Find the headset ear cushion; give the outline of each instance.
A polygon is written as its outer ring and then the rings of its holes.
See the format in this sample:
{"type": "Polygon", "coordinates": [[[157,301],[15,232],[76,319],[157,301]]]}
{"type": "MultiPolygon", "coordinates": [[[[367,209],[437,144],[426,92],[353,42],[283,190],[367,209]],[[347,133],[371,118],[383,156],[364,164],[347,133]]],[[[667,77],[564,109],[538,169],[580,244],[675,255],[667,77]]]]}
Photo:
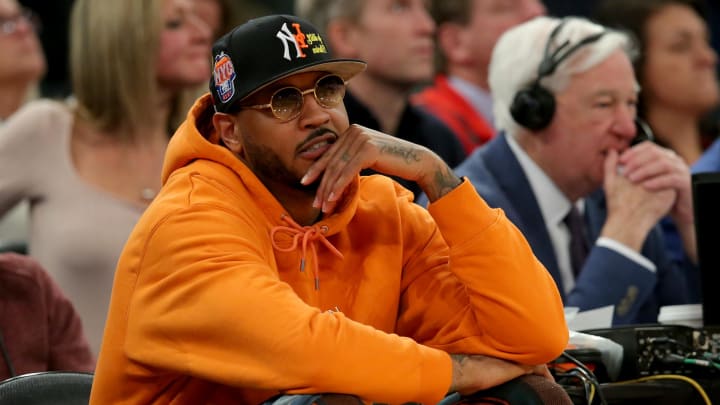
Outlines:
{"type": "Polygon", "coordinates": [[[543,129],[549,125],[553,117],[555,109],[555,99],[552,93],[543,87],[536,83],[530,87],[522,90],[515,94],[510,110],[511,115],[516,122],[522,126],[532,131],[538,131],[543,129]]]}

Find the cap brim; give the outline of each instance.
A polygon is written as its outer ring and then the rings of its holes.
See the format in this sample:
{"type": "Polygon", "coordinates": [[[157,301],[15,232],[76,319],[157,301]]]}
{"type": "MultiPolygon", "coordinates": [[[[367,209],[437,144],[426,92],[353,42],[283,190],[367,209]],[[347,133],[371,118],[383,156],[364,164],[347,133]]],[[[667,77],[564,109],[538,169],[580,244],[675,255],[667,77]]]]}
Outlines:
{"type": "Polygon", "coordinates": [[[346,81],[365,70],[367,63],[363,61],[355,59],[336,59],[329,61],[319,62],[315,64],[307,65],[301,68],[289,71],[271,78],[262,83],[255,89],[242,98],[237,101],[241,102],[251,96],[277,81],[293,75],[308,72],[326,72],[336,74],[346,81]]]}

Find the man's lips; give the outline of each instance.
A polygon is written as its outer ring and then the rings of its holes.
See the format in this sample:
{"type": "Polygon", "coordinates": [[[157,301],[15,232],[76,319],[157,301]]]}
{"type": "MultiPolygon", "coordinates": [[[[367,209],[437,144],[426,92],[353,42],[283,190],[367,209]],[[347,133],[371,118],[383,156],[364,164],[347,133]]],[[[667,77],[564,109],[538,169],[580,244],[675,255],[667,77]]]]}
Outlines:
{"type": "Polygon", "coordinates": [[[324,154],[335,142],[338,138],[336,134],[329,130],[325,130],[320,134],[314,134],[310,136],[310,140],[302,144],[298,149],[297,154],[304,159],[315,160],[324,154]]]}

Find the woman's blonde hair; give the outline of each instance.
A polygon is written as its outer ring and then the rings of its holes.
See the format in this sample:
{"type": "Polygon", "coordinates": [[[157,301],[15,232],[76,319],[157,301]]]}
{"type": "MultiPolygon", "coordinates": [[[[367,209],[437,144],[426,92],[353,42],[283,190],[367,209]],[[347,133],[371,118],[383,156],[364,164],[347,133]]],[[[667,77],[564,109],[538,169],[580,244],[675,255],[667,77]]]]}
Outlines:
{"type": "Polygon", "coordinates": [[[77,100],[80,113],[103,130],[126,129],[131,131],[153,124],[154,115],[147,112],[156,110],[158,89],[155,64],[162,24],[159,0],[128,0],[118,1],[96,0],[75,0],[71,16],[70,49],[70,65],[73,92],[77,100]]]}

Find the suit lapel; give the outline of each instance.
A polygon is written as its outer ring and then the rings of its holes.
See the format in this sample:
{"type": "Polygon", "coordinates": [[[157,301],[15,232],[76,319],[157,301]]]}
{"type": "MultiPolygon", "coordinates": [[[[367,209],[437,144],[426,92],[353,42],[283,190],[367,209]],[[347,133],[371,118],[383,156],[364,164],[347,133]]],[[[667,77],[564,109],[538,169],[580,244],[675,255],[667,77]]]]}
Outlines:
{"type": "Polygon", "coordinates": [[[538,204],[531,187],[523,170],[508,144],[504,135],[499,135],[487,145],[484,151],[486,164],[513,209],[511,210],[506,209],[506,214],[521,231],[532,247],[535,254],[548,270],[555,280],[561,293],[564,292],[554,249],[538,204]]]}

